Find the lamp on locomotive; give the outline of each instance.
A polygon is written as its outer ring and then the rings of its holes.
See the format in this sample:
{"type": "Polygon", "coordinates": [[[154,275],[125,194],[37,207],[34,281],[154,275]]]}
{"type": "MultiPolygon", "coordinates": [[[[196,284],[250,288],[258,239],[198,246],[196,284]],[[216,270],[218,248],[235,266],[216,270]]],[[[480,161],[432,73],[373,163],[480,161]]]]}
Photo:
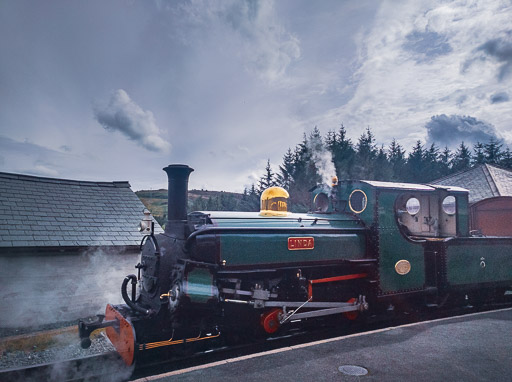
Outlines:
{"type": "Polygon", "coordinates": [[[286,216],[288,213],[287,207],[289,196],[289,194],[284,188],[275,186],[267,189],[262,193],[260,200],[261,205],[260,214],[262,216],[286,216]]]}

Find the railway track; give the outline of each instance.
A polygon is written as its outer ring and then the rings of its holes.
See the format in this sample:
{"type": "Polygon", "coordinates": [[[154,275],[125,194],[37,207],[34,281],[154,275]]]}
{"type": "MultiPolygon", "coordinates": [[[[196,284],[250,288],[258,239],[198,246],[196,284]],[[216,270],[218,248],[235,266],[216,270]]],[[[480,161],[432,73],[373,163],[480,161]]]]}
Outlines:
{"type": "Polygon", "coordinates": [[[262,353],[306,343],[337,337],[398,326],[411,323],[460,316],[468,314],[507,308],[512,308],[512,303],[504,303],[491,306],[458,308],[440,311],[390,315],[386,318],[380,317],[368,317],[365,322],[354,323],[349,326],[331,326],[327,325],[308,331],[295,328],[280,336],[271,337],[264,340],[227,347],[223,347],[183,356],[176,356],[169,359],[161,360],[140,366],[135,369],[127,367],[117,353],[113,352],[75,359],[0,371],[0,381],[4,382],[59,381],[107,381],[111,382],[135,380],[142,380],[153,375],[174,372],[197,367],[238,357],[250,356],[251,354],[262,353]]]}

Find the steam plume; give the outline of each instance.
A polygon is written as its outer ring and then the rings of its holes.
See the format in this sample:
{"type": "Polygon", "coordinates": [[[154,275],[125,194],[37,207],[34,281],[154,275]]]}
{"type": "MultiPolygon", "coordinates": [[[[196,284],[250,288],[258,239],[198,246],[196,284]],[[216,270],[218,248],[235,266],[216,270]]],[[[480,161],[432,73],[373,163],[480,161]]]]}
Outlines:
{"type": "Polygon", "coordinates": [[[311,153],[314,162],[318,172],[322,179],[322,183],[328,186],[330,186],[332,182],[332,177],[336,175],[336,170],[332,159],[332,155],[330,151],[326,148],[322,141],[321,137],[315,135],[308,140],[308,147],[311,153]]]}

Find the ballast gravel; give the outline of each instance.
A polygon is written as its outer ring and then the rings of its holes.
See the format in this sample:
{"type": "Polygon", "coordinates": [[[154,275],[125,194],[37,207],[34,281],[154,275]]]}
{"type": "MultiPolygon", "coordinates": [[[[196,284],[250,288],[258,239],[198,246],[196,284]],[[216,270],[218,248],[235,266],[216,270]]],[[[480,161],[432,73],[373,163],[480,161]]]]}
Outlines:
{"type": "Polygon", "coordinates": [[[52,339],[51,344],[41,349],[41,345],[35,345],[30,348],[25,347],[23,350],[15,350],[5,349],[4,347],[0,348],[0,370],[16,368],[21,368],[29,366],[79,358],[110,352],[115,350],[110,342],[102,332],[97,337],[93,339],[91,347],[87,349],[82,349],[77,334],[68,332],[56,335],[52,339]]]}

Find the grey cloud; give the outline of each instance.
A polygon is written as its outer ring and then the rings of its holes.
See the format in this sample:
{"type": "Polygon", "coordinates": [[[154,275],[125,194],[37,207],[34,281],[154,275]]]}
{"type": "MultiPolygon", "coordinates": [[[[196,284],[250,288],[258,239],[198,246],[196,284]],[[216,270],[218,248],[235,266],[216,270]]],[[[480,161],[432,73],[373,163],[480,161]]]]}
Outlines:
{"type": "Polygon", "coordinates": [[[143,110],[140,106],[135,103],[123,89],[119,89],[113,93],[108,104],[95,107],[94,112],[97,121],[108,131],[119,131],[128,138],[136,142],[147,150],[164,153],[170,151],[171,144],[161,137],[161,132],[157,125],[152,112],[143,110]]]}
{"type": "Polygon", "coordinates": [[[452,48],[448,42],[446,36],[440,34],[435,31],[414,31],[410,33],[405,37],[407,39],[403,45],[403,48],[416,54],[414,59],[418,62],[430,61],[440,56],[448,54],[452,52],[452,48]]]}
{"type": "MultiPolygon", "coordinates": [[[[270,82],[279,81],[291,63],[300,58],[301,54],[300,41],[282,25],[278,16],[274,2],[249,0],[247,1],[235,1],[209,2],[207,7],[202,3],[191,3],[186,6],[179,7],[179,12],[180,23],[186,25],[190,23],[194,25],[194,35],[189,33],[182,39],[191,45],[190,39],[199,39],[202,45],[207,41],[221,37],[223,41],[215,41],[211,43],[234,47],[236,54],[248,72],[270,82]]],[[[188,25],[188,31],[192,28],[188,25]]],[[[177,30],[178,34],[183,33],[177,30]]]]}
{"type": "Polygon", "coordinates": [[[300,57],[300,45],[298,39],[284,29],[278,22],[273,3],[249,0],[247,1],[236,1],[232,4],[226,3],[226,6],[219,10],[220,18],[242,37],[244,45],[246,49],[245,54],[248,61],[249,68],[267,76],[282,75],[292,61],[300,57]]]}
{"type": "Polygon", "coordinates": [[[508,102],[510,99],[508,93],[504,92],[500,92],[493,94],[490,98],[490,102],[493,104],[497,103],[508,102]]]}
{"type": "Polygon", "coordinates": [[[508,75],[512,72],[512,35],[509,31],[505,38],[498,38],[488,41],[478,48],[488,55],[494,58],[502,64],[499,70],[498,77],[501,81],[508,75]]]}
{"type": "Polygon", "coordinates": [[[512,31],[509,31],[502,37],[492,39],[479,46],[475,51],[476,54],[480,53],[481,55],[469,59],[462,65],[462,71],[466,70],[477,60],[486,61],[487,59],[491,59],[495,60],[501,64],[497,74],[498,80],[502,81],[512,73],[512,31]]]}
{"type": "Polygon", "coordinates": [[[492,139],[498,139],[495,128],[493,125],[470,116],[451,115],[449,116],[443,114],[441,115],[432,116],[430,121],[425,126],[427,130],[429,144],[434,142],[441,146],[456,147],[462,140],[467,144],[473,144],[477,142],[486,142],[492,139]]]}

